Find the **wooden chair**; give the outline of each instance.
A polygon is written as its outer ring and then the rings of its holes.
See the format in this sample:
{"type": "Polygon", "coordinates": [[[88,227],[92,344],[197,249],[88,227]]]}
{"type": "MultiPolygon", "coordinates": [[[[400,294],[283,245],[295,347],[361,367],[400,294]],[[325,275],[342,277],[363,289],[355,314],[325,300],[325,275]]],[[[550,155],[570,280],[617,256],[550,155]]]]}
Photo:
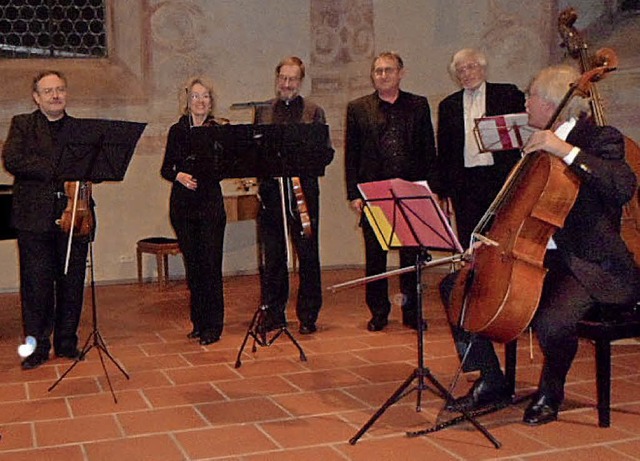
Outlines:
{"type": "Polygon", "coordinates": [[[137,268],[138,282],[142,284],[142,255],[146,253],[155,255],[157,263],[158,283],[159,289],[164,289],[169,279],[168,264],[168,255],[177,255],[181,253],[177,240],[173,238],[159,237],[149,237],[138,241],[136,246],[137,260],[137,268]]]}

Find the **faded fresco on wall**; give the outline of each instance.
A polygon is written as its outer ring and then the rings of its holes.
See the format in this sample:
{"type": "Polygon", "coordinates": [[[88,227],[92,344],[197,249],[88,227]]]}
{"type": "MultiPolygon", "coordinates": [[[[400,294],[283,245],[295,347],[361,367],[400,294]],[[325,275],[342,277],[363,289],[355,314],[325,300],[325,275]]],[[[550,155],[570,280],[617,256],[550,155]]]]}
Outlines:
{"type": "MultiPolygon", "coordinates": [[[[490,57],[491,75],[500,80],[512,80],[524,89],[528,78],[542,66],[563,59],[556,28],[557,9],[564,1],[496,0],[154,0],[106,0],[109,7],[110,58],[94,62],[76,60],[15,62],[9,59],[0,60],[3,86],[0,90],[0,145],[7,132],[12,115],[34,109],[28,84],[37,69],[59,67],[70,77],[70,113],[75,116],[133,120],[148,123],[123,183],[100,185],[95,188],[99,217],[99,234],[95,244],[97,281],[135,280],[136,269],[132,259],[137,239],[154,235],[172,236],[168,215],[169,183],[160,178],[159,171],[169,126],[178,119],[178,94],[185,78],[197,73],[212,77],[218,91],[217,114],[242,124],[251,118],[250,112],[228,111],[230,103],[263,100],[273,95],[273,68],[281,56],[299,54],[309,66],[303,94],[317,100],[326,111],[337,156],[322,180],[321,261],[326,268],[362,264],[361,237],[356,221],[345,203],[343,158],[343,127],[347,101],[371,91],[369,61],[382,49],[399,50],[409,68],[403,84],[407,90],[427,96],[435,112],[439,100],[455,88],[445,71],[452,52],[466,46],[482,47],[490,57]]],[[[639,55],[640,19],[633,5],[624,12],[606,10],[619,2],[595,0],[570,0],[580,10],[592,12],[586,24],[580,23],[593,47],[612,46],[620,57],[619,69],[601,83],[608,119],[638,140],[637,102],[640,98],[640,60],[639,55]]],[[[225,245],[225,273],[255,272],[255,225],[250,222],[245,225],[230,224],[225,245]]],[[[0,291],[17,288],[16,243],[0,241],[0,256],[6,262],[0,270],[0,291]]],[[[0,182],[12,182],[8,174],[1,171],[0,182]]],[[[174,264],[171,270],[182,271],[181,264],[174,264]]]]}
{"type": "Polygon", "coordinates": [[[316,70],[312,78],[312,95],[344,93],[347,98],[350,89],[356,89],[368,86],[368,77],[352,75],[348,72],[336,72],[336,69],[348,69],[351,64],[364,62],[369,63],[374,54],[375,46],[375,41],[372,0],[360,0],[356,1],[342,0],[311,0],[311,62],[316,70]]]}

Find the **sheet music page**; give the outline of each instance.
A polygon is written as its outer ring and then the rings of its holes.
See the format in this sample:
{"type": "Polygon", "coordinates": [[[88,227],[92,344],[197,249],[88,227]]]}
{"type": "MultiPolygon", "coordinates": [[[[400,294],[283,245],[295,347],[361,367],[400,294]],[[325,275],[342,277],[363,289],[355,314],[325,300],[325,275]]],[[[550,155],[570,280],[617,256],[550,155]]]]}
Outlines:
{"type": "Polygon", "coordinates": [[[474,131],[476,135],[481,152],[494,152],[504,150],[520,149],[525,145],[530,136],[536,129],[528,125],[528,113],[516,113],[485,117],[475,119],[475,126],[474,131]]]}

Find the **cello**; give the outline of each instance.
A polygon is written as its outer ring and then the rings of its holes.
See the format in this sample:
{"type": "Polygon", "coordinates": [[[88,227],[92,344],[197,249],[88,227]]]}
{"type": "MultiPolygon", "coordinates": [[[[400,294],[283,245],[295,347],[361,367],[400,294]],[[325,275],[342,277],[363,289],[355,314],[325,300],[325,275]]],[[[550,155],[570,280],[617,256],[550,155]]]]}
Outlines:
{"type": "MultiPolygon", "coordinates": [[[[574,26],[577,16],[575,9],[569,7],[558,16],[558,31],[569,54],[579,60],[582,72],[586,72],[596,65],[607,65],[615,68],[618,59],[612,49],[605,48],[597,51],[593,59],[589,54],[587,45],[574,26]]],[[[640,147],[631,139],[625,136],[625,151],[626,159],[639,181],[639,185],[635,195],[623,208],[621,222],[621,235],[627,246],[634,256],[636,264],[640,266],[640,147]]],[[[590,93],[591,99],[590,103],[595,122],[599,125],[605,125],[606,123],[600,96],[596,85],[592,85],[590,93]]]]}
{"type": "MultiPolygon", "coordinates": [[[[561,159],[546,152],[538,151],[524,156],[513,169],[493,203],[474,231],[480,241],[486,243],[474,249],[470,263],[462,267],[451,295],[451,316],[453,321],[467,331],[480,334],[494,341],[505,343],[517,338],[530,323],[537,309],[541,296],[543,283],[547,272],[543,265],[548,242],[556,230],[562,227],[577,197],[579,190],[579,180],[561,159]]],[[[592,81],[599,78],[611,69],[603,67],[594,69],[584,74],[577,83],[572,84],[545,129],[551,129],[566,105],[578,90],[585,95],[592,81]]]]}

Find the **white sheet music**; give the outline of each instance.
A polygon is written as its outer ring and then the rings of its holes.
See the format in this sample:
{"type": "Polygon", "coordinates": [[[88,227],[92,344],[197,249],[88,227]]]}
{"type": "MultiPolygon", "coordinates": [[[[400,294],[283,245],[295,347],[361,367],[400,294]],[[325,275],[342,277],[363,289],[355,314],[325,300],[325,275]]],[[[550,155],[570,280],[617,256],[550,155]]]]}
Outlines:
{"type": "Polygon", "coordinates": [[[504,150],[518,149],[522,148],[530,136],[536,129],[528,125],[528,113],[516,113],[488,117],[476,118],[474,132],[481,152],[492,152],[504,150]]]}

